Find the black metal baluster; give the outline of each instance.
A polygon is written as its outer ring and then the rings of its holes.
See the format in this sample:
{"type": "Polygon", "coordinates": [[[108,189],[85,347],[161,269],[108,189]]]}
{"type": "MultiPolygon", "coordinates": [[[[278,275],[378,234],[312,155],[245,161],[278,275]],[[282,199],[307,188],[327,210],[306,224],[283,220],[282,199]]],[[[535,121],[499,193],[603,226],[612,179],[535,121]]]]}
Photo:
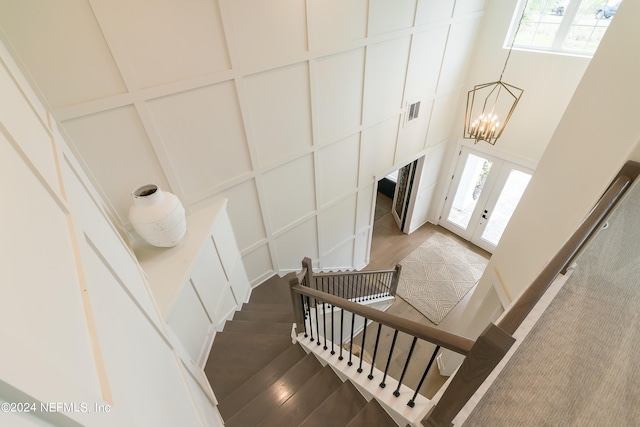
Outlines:
{"type": "Polygon", "coordinates": [[[319,307],[317,299],[314,298],[315,313],[316,323],[316,327],[317,345],[321,345],[319,331],[319,322],[318,311],[319,307]]]}
{"type": "Polygon", "coordinates": [[[382,388],[386,387],[386,383],[385,382],[392,356],[394,350],[397,337],[398,333],[398,330],[395,330],[391,346],[389,353],[387,362],[385,370],[382,381],[380,384],[381,389],[382,388]]]}
{"type": "Polygon", "coordinates": [[[324,340],[324,344],[323,349],[326,350],[327,350],[327,341],[326,315],[326,306],[324,300],[322,304],[323,314],[323,328],[324,340]]]}
{"type": "Polygon", "coordinates": [[[379,280],[379,276],[380,275],[376,274],[371,276],[370,285],[370,289],[369,294],[371,299],[372,298],[373,300],[374,295],[378,295],[377,288],[378,286],[377,281],[379,280]]]}
{"type": "Polygon", "coordinates": [[[393,394],[395,397],[399,397],[400,393],[400,389],[409,364],[417,341],[417,337],[414,337],[412,342],[411,347],[406,360],[402,373],[398,382],[398,384],[397,388],[394,392],[393,394]]]}
{"type": "Polygon", "coordinates": [[[353,313],[351,313],[352,318],[351,323],[350,343],[349,356],[348,366],[352,366],[353,343],[354,328],[356,315],[353,313]]]}
{"type": "Polygon", "coordinates": [[[363,336],[362,339],[360,355],[360,362],[359,367],[357,370],[358,373],[362,373],[363,371],[362,367],[363,363],[364,352],[365,346],[366,332],[368,319],[364,318],[363,336]]]}
{"type": "Polygon", "coordinates": [[[341,309],[340,334],[340,341],[339,345],[340,350],[340,354],[338,359],[341,361],[343,360],[343,333],[344,313],[344,309],[341,309]]]}
{"type": "Polygon", "coordinates": [[[330,354],[333,355],[335,354],[334,346],[335,344],[335,336],[334,327],[335,323],[334,314],[335,309],[334,311],[335,306],[331,306],[331,335],[332,333],[331,341],[332,345],[330,354]]]}
{"type": "Polygon", "coordinates": [[[300,294],[301,304],[301,310],[303,314],[304,318],[303,322],[304,330],[304,337],[307,338],[308,336],[306,320],[307,322],[307,314],[305,305],[304,300],[304,295],[300,294]]]}
{"type": "Polygon", "coordinates": [[[363,285],[363,298],[364,300],[368,300],[370,299],[369,284],[368,276],[363,275],[362,277],[363,285]]]}
{"type": "Polygon", "coordinates": [[[375,361],[377,353],[378,347],[381,331],[382,324],[379,323],[374,347],[374,351],[371,364],[371,368],[370,373],[368,377],[370,380],[374,378],[373,374],[375,361]]]}
{"type": "Polygon", "coordinates": [[[415,405],[415,400],[423,383],[424,382],[429,371],[435,359],[437,354],[440,349],[439,344],[435,349],[425,370],[418,385],[415,390],[414,394],[407,404],[408,406],[413,408],[415,405]]]}
{"type": "Polygon", "coordinates": [[[308,315],[307,315],[309,323],[310,339],[311,342],[315,341],[314,340],[313,330],[313,326],[311,312],[311,304],[310,297],[306,296],[307,302],[307,311],[308,315]]]}

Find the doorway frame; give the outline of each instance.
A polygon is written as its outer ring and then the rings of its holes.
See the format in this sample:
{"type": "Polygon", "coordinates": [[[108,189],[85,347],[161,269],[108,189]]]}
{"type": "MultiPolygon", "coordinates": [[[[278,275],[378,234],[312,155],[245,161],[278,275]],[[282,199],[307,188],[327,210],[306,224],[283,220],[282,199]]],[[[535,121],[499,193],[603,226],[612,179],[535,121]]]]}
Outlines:
{"type": "Polygon", "coordinates": [[[442,217],[446,214],[444,210],[446,203],[446,199],[454,182],[454,177],[461,151],[465,147],[477,152],[497,159],[511,163],[518,166],[532,171],[532,178],[535,173],[538,163],[497,149],[493,146],[484,145],[480,143],[476,144],[460,137],[450,155],[449,167],[446,172],[441,175],[443,184],[441,188],[441,192],[438,205],[437,213],[437,225],[442,226],[442,217]]]}

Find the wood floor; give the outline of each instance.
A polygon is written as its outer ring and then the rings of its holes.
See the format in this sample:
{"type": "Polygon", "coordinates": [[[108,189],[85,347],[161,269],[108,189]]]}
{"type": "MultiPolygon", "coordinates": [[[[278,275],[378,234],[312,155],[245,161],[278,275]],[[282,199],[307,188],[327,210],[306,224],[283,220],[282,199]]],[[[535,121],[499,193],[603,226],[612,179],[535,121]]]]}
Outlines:
{"type": "MultiPolygon", "coordinates": [[[[370,262],[365,270],[391,269],[437,231],[457,241],[466,247],[488,259],[490,254],[443,228],[429,223],[424,225],[409,235],[402,233],[398,228],[390,212],[391,199],[378,192],[377,202],[378,206],[377,212],[388,212],[375,219],[370,262]]],[[[473,293],[473,288],[451,311],[437,326],[401,298],[397,296],[394,303],[386,312],[443,330],[453,331],[473,293]]],[[[421,390],[421,394],[431,397],[448,378],[440,376],[438,370],[434,366],[421,390]]],[[[424,365],[420,368],[415,364],[410,364],[406,377],[408,386],[415,386],[423,373],[424,365]]],[[[392,359],[392,363],[400,372],[406,358],[406,352],[400,352],[392,359]]],[[[430,357],[434,346],[424,344],[422,349],[415,350],[418,358],[430,357]]],[[[354,341],[359,342],[357,337],[354,341]]]]}

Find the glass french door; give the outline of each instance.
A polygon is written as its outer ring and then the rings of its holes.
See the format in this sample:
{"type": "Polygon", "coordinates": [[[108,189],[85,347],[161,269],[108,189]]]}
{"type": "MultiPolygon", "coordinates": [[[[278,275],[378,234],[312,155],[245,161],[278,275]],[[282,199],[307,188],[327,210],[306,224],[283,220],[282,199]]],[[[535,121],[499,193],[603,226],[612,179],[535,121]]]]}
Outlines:
{"type": "Polygon", "coordinates": [[[516,164],[463,147],[460,153],[456,169],[452,178],[452,184],[446,199],[440,224],[463,238],[492,253],[499,241],[511,217],[531,178],[532,171],[516,164]]]}

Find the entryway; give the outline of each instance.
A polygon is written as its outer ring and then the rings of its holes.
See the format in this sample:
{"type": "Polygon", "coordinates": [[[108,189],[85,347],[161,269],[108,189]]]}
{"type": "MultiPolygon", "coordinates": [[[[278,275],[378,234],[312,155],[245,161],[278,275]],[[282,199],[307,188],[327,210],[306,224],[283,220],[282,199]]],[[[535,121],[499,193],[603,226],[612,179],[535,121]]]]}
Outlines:
{"type": "Polygon", "coordinates": [[[533,171],[515,163],[474,150],[468,147],[462,147],[460,151],[450,188],[446,198],[439,224],[492,254],[494,251],[511,217],[531,178],[533,171]]]}

